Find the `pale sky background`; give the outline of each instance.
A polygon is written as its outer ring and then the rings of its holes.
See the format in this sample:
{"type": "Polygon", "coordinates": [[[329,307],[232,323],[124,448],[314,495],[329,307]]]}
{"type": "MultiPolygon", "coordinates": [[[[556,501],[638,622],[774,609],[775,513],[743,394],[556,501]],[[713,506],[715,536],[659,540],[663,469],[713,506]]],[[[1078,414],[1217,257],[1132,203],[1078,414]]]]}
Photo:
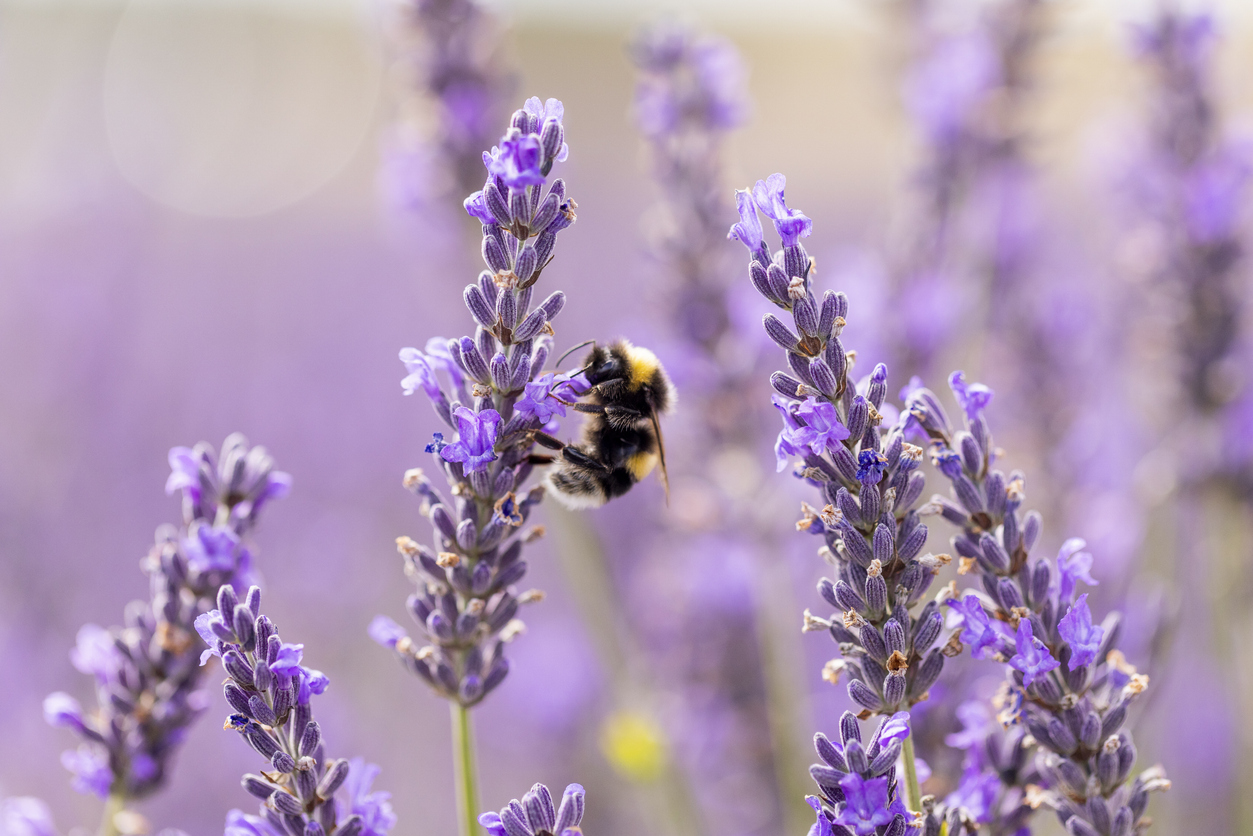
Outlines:
{"type": "MultiPolygon", "coordinates": [[[[504,12],[515,21],[524,22],[560,18],[569,23],[613,26],[666,14],[699,16],[706,24],[772,26],[787,26],[803,18],[807,26],[863,24],[885,0],[680,0],[517,0],[485,0],[485,5],[504,12]]],[[[129,2],[158,5],[208,3],[215,5],[265,6],[310,14],[369,13],[373,8],[393,3],[397,0],[129,0],[129,2]]],[[[1160,4],[1158,0],[1058,0],[1055,4],[1078,18],[1116,24],[1144,13],[1160,4]]],[[[1246,22],[1253,19],[1253,4],[1246,0],[1183,0],[1174,4],[1189,9],[1211,9],[1230,21],[1246,22]]],[[[128,0],[0,0],[0,7],[7,5],[69,6],[80,5],[120,5],[128,0]]]]}

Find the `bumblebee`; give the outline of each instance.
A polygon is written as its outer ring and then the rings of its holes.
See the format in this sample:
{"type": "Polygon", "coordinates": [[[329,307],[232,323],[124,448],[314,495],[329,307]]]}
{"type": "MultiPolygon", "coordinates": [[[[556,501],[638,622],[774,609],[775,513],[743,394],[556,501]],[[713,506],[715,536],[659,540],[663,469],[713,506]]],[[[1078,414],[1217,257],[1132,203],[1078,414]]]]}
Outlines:
{"type": "Polygon", "coordinates": [[[668,483],[659,416],[672,408],[675,397],[672,383],[654,353],[622,339],[606,347],[595,345],[587,357],[582,371],[591,387],[581,401],[569,405],[586,415],[579,445],[566,445],[551,436],[536,432],[535,440],[542,445],[561,452],[561,458],[548,473],[547,482],[558,500],[571,509],[598,507],[613,498],[621,496],[660,465],[660,476],[668,498],[668,483]]]}

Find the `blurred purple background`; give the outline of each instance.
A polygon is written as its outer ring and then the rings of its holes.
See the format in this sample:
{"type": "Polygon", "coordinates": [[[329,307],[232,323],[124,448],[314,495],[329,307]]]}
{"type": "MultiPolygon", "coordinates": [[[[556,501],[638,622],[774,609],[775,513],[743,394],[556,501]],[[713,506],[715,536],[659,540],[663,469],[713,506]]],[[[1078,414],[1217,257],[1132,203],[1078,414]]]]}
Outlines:
{"type": "MultiPolygon", "coordinates": [[[[383,36],[390,16],[381,10],[147,2],[35,3],[0,6],[0,352],[7,376],[0,403],[0,794],[47,798],[62,828],[96,822],[99,801],[74,794],[58,759],[70,736],[42,723],[40,701],[54,689],[89,697],[67,654],[81,623],[117,624],[124,603],[147,592],[138,564],[157,524],[178,519],[178,501],[163,494],[168,448],[242,431],[295,477],[292,495],[269,510],[256,536],[269,609],[286,638],[306,643],[306,661],[329,674],[333,685],[317,710],[333,750],[377,760],[401,822],[397,833],[448,833],[454,828],[447,709],[364,634],[375,612],[399,617],[408,590],[393,543],[398,534],[427,535],[414,500],[399,484],[404,469],[421,464],[436,418],[421,399],[401,397],[398,348],[467,330],[459,291],[478,271],[475,241],[458,211],[437,200],[404,214],[380,197],[380,159],[398,79],[383,36]]],[[[899,57],[889,16],[864,10],[806,25],[799,5],[769,25],[726,30],[750,64],[751,122],[731,140],[730,175],[740,186],[779,169],[789,175],[789,200],[814,218],[819,280],[848,291],[853,311],[846,341],[872,362],[894,323],[860,316],[887,308],[876,257],[897,221],[919,144],[901,107],[899,57]]],[[[568,293],[559,342],[628,334],[645,345],[663,338],[656,319],[665,280],[645,248],[639,217],[655,198],[629,116],[634,76],[624,46],[632,27],[612,16],[564,22],[521,7],[507,49],[522,94],[563,99],[571,154],[562,171],[580,211],[544,281],[568,293]]],[[[529,632],[512,646],[513,673],[478,714],[485,806],[497,807],[539,780],[558,787],[576,779],[588,786],[588,833],[640,832],[639,800],[605,764],[597,745],[608,679],[564,582],[550,539],[536,548],[529,583],[551,593],[527,618],[529,632]]],[[[1041,164],[1054,259],[1100,273],[1113,240],[1105,169],[1122,127],[1136,116],[1138,85],[1116,16],[1062,10],[1042,55],[1031,157],[1041,164]]],[[[1243,722],[1231,668],[1248,669],[1247,649],[1227,647],[1243,663],[1220,662],[1202,611],[1221,583],[1187,595],[1175,660],[1138,730],[1146,760],[1166,762],[1176,790],[1154,803],[1161,833],[1209,820],[1197,833],[1232,829],[1238,739],[1214,736],[1243,722]]],[[[157,825],[217,833],[227,809],[250,804],[237,779],[256,757],[220,727],[220,697],[192,734],[168,791],[139,808],[157,825]]],[[[814,605],[813,584],[824,568],[792,530],[794,502],[780,475],[777,560],[794,582],[798,606],[814,605]]],[[[823,637],[796,634],[813,711],[804,729],[829,728],[846,701],[816,673],[833,650],[823,637]]],[[[1247,120],[1253,101],[1247,84],[1249,28],[1232,28],[1224,44],[1219,87],[1234,124],[1247,120]]],[[[634,518],[656,515],[662,493],[652,482],[593,518],[629,556],[634,518]]],[[[711,568],[736,596],[753,588],[733,554],[711,568]]],[[[1038,463],[1012,428],[999,439],[1015,462],[1038,463]]],[[[1148,575],[1175,577],[1170,555],[1149,550],[1148,575]]],[[[1052,519],[1047,548],[1071,533],[1099,542],[1099,531],[1059,531],[1052,519]]],[[[755,462],[762,480],[776,478],[768,443],[755,462]]],[[[762,312],[753,299],[743,313],[750,327],[762,312]]],[[[1056,495],[1037,476],[1034,496],[1056,495]]]]}

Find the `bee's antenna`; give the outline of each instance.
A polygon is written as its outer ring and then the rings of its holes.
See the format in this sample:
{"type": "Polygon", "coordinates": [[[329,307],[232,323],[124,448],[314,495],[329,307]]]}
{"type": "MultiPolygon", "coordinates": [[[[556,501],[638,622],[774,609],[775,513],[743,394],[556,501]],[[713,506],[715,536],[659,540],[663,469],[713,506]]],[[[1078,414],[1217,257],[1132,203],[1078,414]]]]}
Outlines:
{"type": "Polygon", "coordinates": [[[594,339],[590,339],[572,347],[560,356],[554,364],[555,367],[559,367],[564,360],[571,354],[579,349],[589,345],[595,345],[596,341],[594,339]]]}

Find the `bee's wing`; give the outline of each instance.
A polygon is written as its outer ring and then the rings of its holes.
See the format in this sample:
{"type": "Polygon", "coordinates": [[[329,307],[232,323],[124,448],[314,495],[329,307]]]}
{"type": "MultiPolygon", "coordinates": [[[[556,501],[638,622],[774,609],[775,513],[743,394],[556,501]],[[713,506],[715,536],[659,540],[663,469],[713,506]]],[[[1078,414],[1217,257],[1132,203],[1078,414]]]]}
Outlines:
{"type": "Polygon", "coordinates": [[[668,474],[666,464],[664,444],[657,410],[655,408],[651,410],[651,423],[656,436],[657,442],[659,462],[659,475],[663,485],[667,506],[669,501],[669,489],[668,474]]]}

